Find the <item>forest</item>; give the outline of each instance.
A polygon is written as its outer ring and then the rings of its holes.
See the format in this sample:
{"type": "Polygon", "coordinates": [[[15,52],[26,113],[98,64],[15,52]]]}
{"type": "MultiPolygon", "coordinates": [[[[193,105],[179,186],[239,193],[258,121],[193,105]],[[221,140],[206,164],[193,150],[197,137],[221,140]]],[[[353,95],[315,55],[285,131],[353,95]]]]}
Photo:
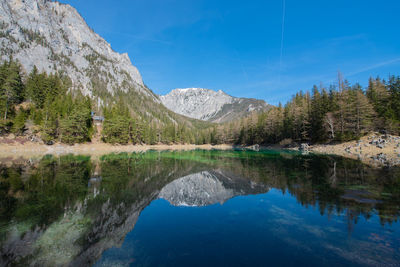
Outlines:
{"type": "Polygon", "coordinates": [[[215,143],[227,143],[251,145],[256,144],[275,144],[280,143],[284,145],[294,142],[324,143],[331,142],[340,142],[352,140],[356,140],[372,131],[398,135],[400,131],[400,76],[390,76],[387,81],[380,78],[370,78],[367,88],[362,88],[358,83],[351,85],[339,72],[337,85],[332,85],[328,88],[314,86],[310,92],[299,92],[295,95],[284,105],[280,104],[264,113],[254,113],[245,118],[222,125],[216,126],[208,132],[215,143]]]}
{"type": "MultiPolygon", "coordinates": [[[[11,59],[0,66],[0,135],[6,135],[11,133],[17,136],[21,135],[30,136],[39,136],[44,143],[51,144],[58,142],[69,144],[88,142],[97,134],[93,124],[92,115],[94,110],[103,115],[105,119],[102,127],[101,140],[108,143],[119,144],[195,143],[198,138],[196,131],[194,131],[184,123],[176,124],[142,118],[129,109],[123,96],[117,96],[112,103],[100,108],[96,105],[96,101],[87,96],[83,96],[79,90],[71,90],[72,81],[62,73],[50,74],[40,73],[35,66],[29,75],[24,76],[19,63],[11,59]]],[[[197,127],[204,127],[200,122],[197,127]]],[[[188,124],[194,124],[188,120],[188,124]]]]}
{"type": "Polygon", "coordinates": [[[223,144],[249,145],[256,144],[289,144],[293,142],[326,143],[326,142],[355,140],[372,131],[376,131],[396,134],[400,134],[400,76],[390,76],[387,81],[380,78],[370,78],[366,89],[357,83],[352,85],[339,74],[337,83],[327,88],[314,86],[311,91],[297,93],[284,105],[280,104],[263,113],[253,113],[244,118],[223,124],[213,124],[188,127],[185,122],[175,123],[146,119],[132,112],[122,97],[116,97],[112,103],[101,107],[96,106],[95,101],[87,96],[83,96],[79,90],[72,90],[72,81],[62,73],[50,74],[40,73],[35,66],[29,74],[24,76],[19,63],[11,59],[0,65],[0,135],[15,134],[13,135],[38,136],[45,144],[63,143],[70,144],[90,142],[97,133],[92,120],[93,109],[105,116],[100,137],[103,142],[115,144],[175,144],[223,144]]]}

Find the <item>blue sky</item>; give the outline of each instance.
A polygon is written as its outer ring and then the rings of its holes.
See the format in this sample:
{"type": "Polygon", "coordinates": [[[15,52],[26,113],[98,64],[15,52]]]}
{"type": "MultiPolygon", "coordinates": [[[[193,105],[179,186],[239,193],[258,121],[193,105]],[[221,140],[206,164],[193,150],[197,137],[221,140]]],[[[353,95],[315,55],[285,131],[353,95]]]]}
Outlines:
{"type": "Polygon", "coordinates": [[[76,8],[92,28],[109,42],[115,51],[128,53],[134,65],[138,67],[146,84],[156,93],[164,94],[175,88],[198,87],[221,90],[235,96],[261,98],[272,104],[286,101],[297,91],[311,89],[314,84],[327,86],[335,82],[338,69],[352,83],[359,82],[366,86],[369,77],[378,75],[385,78],[390,74],[400,75],[400,0],[302,0],[286,0],[282,56],[281,50],[283,7],[283,0],[251,0],[247,1],[225,0],[120,0],[116,1],[102,0],[65,0],[61,2],[70,4],[76,8]]]}

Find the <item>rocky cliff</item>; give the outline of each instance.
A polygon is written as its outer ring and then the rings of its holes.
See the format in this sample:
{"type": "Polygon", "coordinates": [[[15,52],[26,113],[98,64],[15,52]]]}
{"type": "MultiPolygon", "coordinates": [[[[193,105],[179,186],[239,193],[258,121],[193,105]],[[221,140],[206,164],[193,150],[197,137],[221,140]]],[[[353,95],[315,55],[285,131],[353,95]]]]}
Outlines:
{"type": "Polygon", "coordinates": [[[45,0],[0,0],[0,44],[1,56],[3,60],[11,56],[19,61],[27,72],[30,72],[35,64],[40,71],[51,73],[58,71],[65,72],[72,80],[74,87],[78,88],[86,95],[96,94],[96,90],[105,90],[113,94],[118,88],[124,91],[133,88],[145,94],[152,95],[144,86],[141,75],[135,66],[133,66],[127,54],[120,54],[112,50],[110,44],[92,30],[76,10],[69,5],[45,0]]]}
{"type": "Polygon", "coordinates": [[[178,115],[173,112],[192,118],[214,122],[225,122],[245,115],[254,110],[266,110],[269,106],[262,100],[232,97],[221,91],[216,92],[211,90],[194,88],[173,90],[169,95],[159,97],[146,87],[138,70],[131,62],[127,54],[120,54],[114,51],[108,43],[91,29],[77,11],[69,5],[47,0],[0,0],[0,60],[6,60],[12,57],[20,62],[24,71],[28,73],[36,66],[38,70],[50,73],[62,73],[68,76],[72,82],[72,89],[79,90],[85,95],[91,96],[98,105],[99,111],[105,103],[114,103],[117,96],[122,99],[136,117],[143,118],[148,121],[183,123],[191,127],[193,121],[178,115]]]}
{"type": "Polygon", "coordinates": [[[194,121],[174,113],[163,106],[158,96],[145,86],[138,70],[132,63],[128,55],[115,52],[107,42],[90,28],[77,10],[69,5],[47,0],[0,0],[0,61],[7,60],[11,57],[21,63],[24,73],[29,73],[35,65],[40,72],[53,73],[63,73],[72,80],[72,90],[80,90],[83,94],[91,97],[97,105],[99,111],[104,105],[116,102],[117,98],[130,109],[131,114],[136,118],[140,118],[148,122],[163,124],[170,122],[177,123],[184,123],[192,128],[194,121]]]}

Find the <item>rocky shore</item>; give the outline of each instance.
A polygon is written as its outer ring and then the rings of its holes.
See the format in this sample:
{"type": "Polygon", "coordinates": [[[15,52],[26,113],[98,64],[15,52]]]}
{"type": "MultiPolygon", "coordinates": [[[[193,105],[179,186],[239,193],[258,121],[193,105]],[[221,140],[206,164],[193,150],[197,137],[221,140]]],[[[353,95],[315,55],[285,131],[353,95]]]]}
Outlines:
{"type": "Polygon", "coordinates": [[[309,146],[308,151],[317,153],[338,155],[346,157],[360,160],[369,165],[377,167],[385,167],[400,166],[400,137],[386,134],[373,133],[363,137],[359,140],[337,144],[321,145],[313,145],[309,146]]]}

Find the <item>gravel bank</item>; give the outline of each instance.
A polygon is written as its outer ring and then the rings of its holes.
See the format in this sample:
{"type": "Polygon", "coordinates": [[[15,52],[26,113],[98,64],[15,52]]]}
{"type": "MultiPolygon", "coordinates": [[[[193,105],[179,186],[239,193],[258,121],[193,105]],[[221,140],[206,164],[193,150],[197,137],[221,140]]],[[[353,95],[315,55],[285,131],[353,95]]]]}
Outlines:
{"type": "Polygon", "coordinates": [[[360,160],[369,165],[377,167],[385,167],[400,166],[400,136],[385,135],[374,133],[359,139],[361,140],[331,145],[313,145],[308,149],[312,152],[327,154],[332,154],[360,160]]]}

